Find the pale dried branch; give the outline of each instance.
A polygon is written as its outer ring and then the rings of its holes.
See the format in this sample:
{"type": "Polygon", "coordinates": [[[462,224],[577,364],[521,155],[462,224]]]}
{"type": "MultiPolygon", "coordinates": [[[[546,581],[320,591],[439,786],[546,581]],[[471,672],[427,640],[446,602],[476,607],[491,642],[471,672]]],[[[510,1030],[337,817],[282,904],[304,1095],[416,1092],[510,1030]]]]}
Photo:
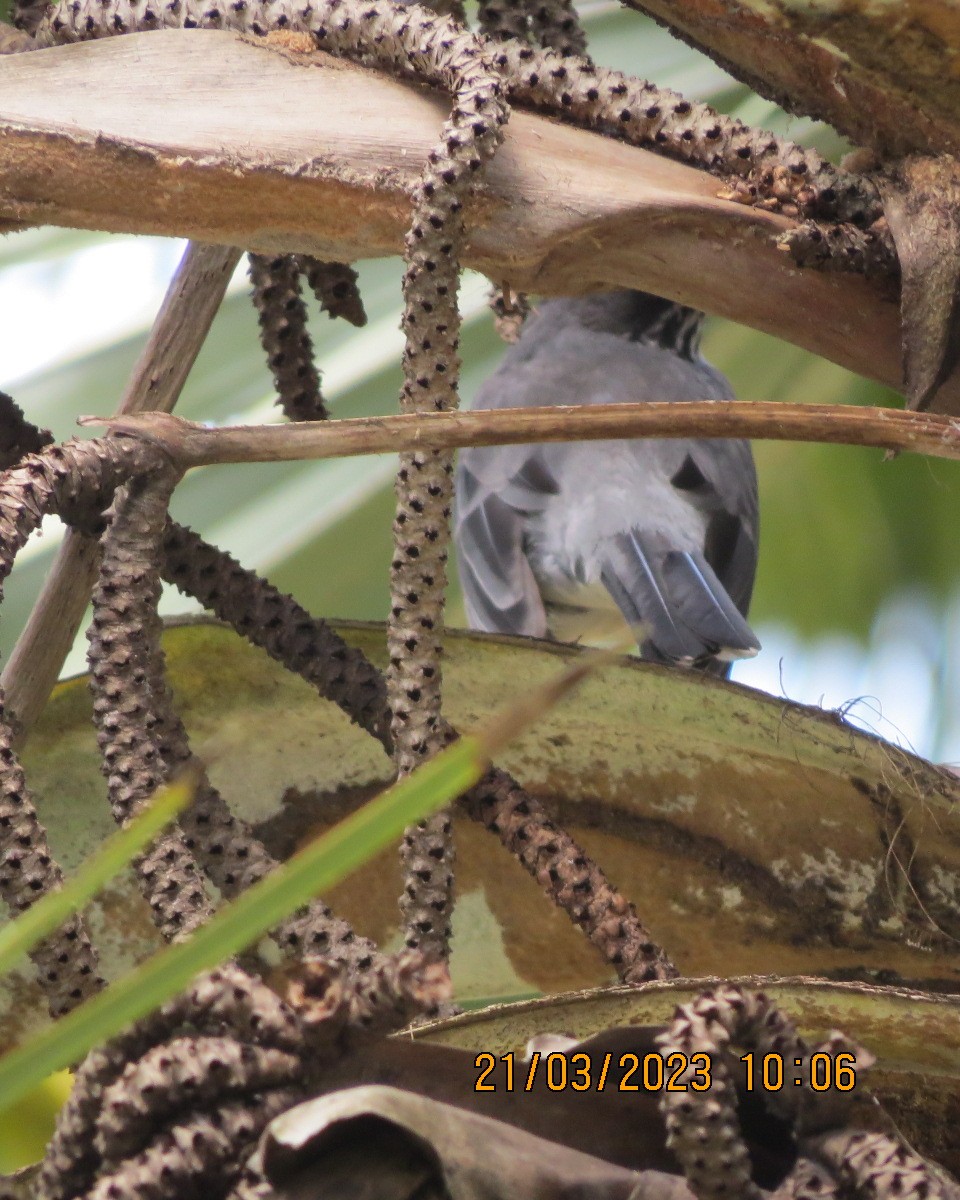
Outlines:
{"type": "MultiPolygon", "coordinates": [[[[96,539],[79,530],[71,529],[67,533],[25,626],[0,677],[10,719],[18,745],[23,742],[47,700],[78,631],[91,596],[100,558],[96,539]]],[[[130,377],[117,414],[131,414],[150,409],[169,411],[174,406],[213,320],[241,253],[230,247],[189,245],[172,279],[147,342],[130,377]]]]}
{"type": "Polygon", "coordinates": [[[241,426],[210,429],[164,413],[122,418],[82,417],[80,424],[99,425],[159,444],[183,469],[223,463],[293,461],[421,450],[578,440],[604,440],[646,437],[664,438],[699,437],[831,443],[903,451],[950,459],[960,459],[960,421],[954,417],[873,407],[770,402],[682,401],[573,407],[554,406],[519,410],[484,410],[346,419],[317,425],[241,426]]]}

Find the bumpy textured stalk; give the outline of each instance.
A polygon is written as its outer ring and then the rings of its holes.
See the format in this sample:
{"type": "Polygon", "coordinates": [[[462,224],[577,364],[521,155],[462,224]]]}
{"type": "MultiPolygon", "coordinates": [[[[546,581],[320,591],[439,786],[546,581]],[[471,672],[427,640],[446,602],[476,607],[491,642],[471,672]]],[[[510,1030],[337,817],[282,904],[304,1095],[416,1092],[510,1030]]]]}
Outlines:
{"type": "Polygon", "coordinates": [[[233,1038],[221,1036],[206,1037],[184,1036],[157,1046],[126,1068],[121,1076],[105,1091],[97,1122],[96,1149],[106,1168],[116,1168],[122,1161],[143,1151],[154,1130],[161,1128],[179,1110],[210,1107],[296,1083],[300,1060],[295,1054],[241,1042],[233,1038]]]}
{"type": "Polygon", "coordinates": [[[867,230],[848,223],[826,225],[813,221],[806,221],[779,238],[777,244],[789,251],[799,267],[811,266],[824,270],[837,270],[857,273],[880,280],[895,280],[899,273],[899,263],[897,253],[885,221],[880,220],[867,230]]]}
{"type": "MultiPolygon", "coordinates": [[[[14,915],[23,912],[42,896],[59,887],[63,879],[62,871],[51,855],[44,830],[37,816],[20,763],[12,746],[12,734],[4,715],[0,695],[0,896],[14,915]]],[[[104,986],[98,971],[98,959],[81,918],[75,914],[57,932],[30,951],[40,986],[46,997],[52,1016],[60,1016],[104,986]]]]}
{"type": "Polygon", "coordinates": [[[73,440],[46,448],[21,460],[0,478],[0,586],[10,572],[17,554],[47,514],[56,513],[72,523],[81,520],[89,521],[92,514],[101,513],[111,501],[117,487],[132,475],[148,470],[156,461],[156,450],[141,439],[106,438],[86,441],[73,440]]]}
{"type": "Polygon", "coordinates": [[[325,698],[338,705],[359,726],[377,738],[389,750],[389,726],[385,682],[381,673],[358,651],[350,647],[323,621],[315,618],[289,597],[187,528],[168,521],[164,538],[163,576],[288,669],[304,678],[325,698]]]}
{"type": "MultiPolygon", "coordinates": [[[[161,620],[156,609],[160,597],[159,546],[169,497],[178,475],[170,468],[159,468],[149,475],[133,479],[115,503],[115,513],[103,540],[101,572],[93,597],[93,620],[88,634],[91,689],[94,697],[94,714],[112,811],[117,822],[124,824],[167,778],[162,739],[167,698],[158,681],[162,680],[161,620]]],[[[203,923],[213,912],[198,865],[179,832],[167,831],[136,862],[137,876],[158,928],[168,940],[181,938],[203,923]]]]}
{"type": "MultiPolygon", "coordinates": [[[[128,517],[129,497],[121,502],[109,536],[111,552],[105,551],[100,583],[94,597],[94,617],[91,633],[91,670],[101,745],[110,774],[111,802],[119,820],[174,769],[192,760],[186,732],[174,710],[164,675],[164,660],[160,642],[161,625],[154,606],[159,593],[159,575],[146,575],[139,564],[147,560],[155,568],[159,539],[154,520],[165,526],[165,504],[150,498],[150,513],[128,517]],[[125,530],[133,522],[132,536],[125,530]]],[[[168,833],[162,850],[149,854],[147,886],[151,903],[165,936],[179,936],[203,920],[209,907],[201,903],[202,883],[196,859],[227,899],[235,896],[269,873],[276,863],[244,823],[234,816],[205,774],[201,773],[193,803],[181,819],[182,833],[168,833]]],[[[330,953],[333,958],[365,967],[377,951],[318,900],[286,920],[274,936],[286,952],[330,953]]]]}
{"type": "Polygon", "coordinates": [[[359,290],[357,273],[349,264],[330,261],[322,261],[308,255],[299,255],[297,261],[321,307],[331,318],[340,318],[359,328],[366,324],[367,318],[359,290]]]}
{"type": "MultiPolygon", "coordinates": [[[[302,677],[390,750],[389,714],[383,677],[359,650],[351,647],[324,622],[314,618],[293,600],[190,531],[169,523],[164,542],[164,576],[284,666],[302,677]]],[[[527,794],[506,772],[494,768],[462,801],[468,814],[485,825],[539,882],[548,896],[568,913],[627,983],[675,976],[675,969],[638,918],[632,906],[611,884],[597,864],[546,814],[539,800],[527,794]]]]}
{"type": "Polygon", "coordinates": [[[304,421],[328,416],[315,364],[313,346],[307,327],[307,313],[300,291],[300,270],[297,258],[291,255],[267,256],[251,253],[248,257],[253,302],[258,314],[261,341],[273,377],[278,404],[290,421],[304,421]]]}
{"type": "MultiPolygon", "coordinates": [[[[192,764],[198,775],[193,801],[179,819],[186,848],[196,856],[204,871],[227,900],[239,895],[271,872],[278,863],[244,821],[233,813],[191,752],[186,731],[175,711],[163,677],[159,675],[153,682],[153,694],[158,697],[156,734],[164,764],[169,772],[188,763],[192,764]]],[[[326,954],[335,962],[344,962],[360,969],[368,967],[378,954],[375,944],[367,938],[358,937],[346,921],[337,917],[321,899],[315,900],[283,921],[270,935],[284,953],[289,955],[326,954]]],[[[163,661],[159,656],[155,661],[156,670],[162,670],[163,661]]]]}
{"type": "Polygon", "coordinates": [[[68,1200],[89,1190],[101,1162],[94,1140],[105,1093],[120,1077],[127,1066],[187,1026],[198,1036],[220,1036],[228,1029],[238,1040],[289,1053],[297,1053],[303,1043],[299,1025],[291,1009],[271,990],[236,966],[228,965],[199,977],[189,990],[105,1045],[91,1052],[77,1072],[72,1092],[61,1110],[41,1168],[37,1200],[68,1200]]]}
{"type": "Polygon", "coordinates": [[[881,1133],[864,1131],[838,1130],[819,1138],[805,1141],[802,1146],[805,1153],[826,1166],[837,1182],[837,1194],[860,1197],[866,1200],[900,1200],[904,1197],[917,1197],[926,1200],[959,1200],[960,1187],[943,1172],[932,1169],[930,1164],[901,1142],[881,1133]]]}
{"type": "Polygon", "coordinates": [[[527,6],[519,3],[515,0],[479,0],[478,9],[479,26],[482,33],[493,41],[503,41],[513,38],[524,42],[528,40],[530,33],[530,14],[527,6]]]}
{"type": "Polygon", "coordinates": [[[37,453],[53,442],[52,434],[47,430],[41,429],[27,421],[21,409],[9,395],[0,390],[0,470],[7,470],[27,454],[37,453]]]}
{"type": "Polygon", "coordinates": [[[427,960],[422,953],[406,951],[380,961],[365,972],[347,972],[323,960],[306,960],[288,989],[287,999],[301,1022],[306,1046],[305,1059],[310,1076],[318,1082],[330,1061],[356,1049],[361,1044],[393,1032],[419,1017],[434,1016],[449,999],[451,992],[450,978],[445,965],[427,960]]]}
{"type": "Polygon", "coordinates": [[[677,976],[676,968],[640,920],[632,904],[609,882],[602,870],[546,812],[540,802],[528,794],[509,774],[495,767],[461,800],[468,814],[494,832],[557,905],[564,910],[599,950],[624,982],[637,983],[677,976]]]}
{"type": "Polygon", "coordinates": [[[563,57],[578,56],[588,61],[587,48],[587,38],[572,0],[535,0],[531,5],[531,30],[534,41],[544,48],[554,50],[563,57]]]}
{"type": "MultiPolygon", "coordinates": [[[[406,237],[403,328],[406,335],[400,403],[402,412],[441,411],[457,407],[459,366],[459,249],[463,236],[462,205],[480,168],[497,148],[508,113],[500,98],[500,79],[478,41],[447,22],[441,35],[426,46],[454,93],[453,107],[415,194],[412,226],[406,237]]],[[[387,637],[390,659],[387,680],[395,763],[403,776],[444,744],[440,713],[443,611],[453,489],[452,453],[401,453],[396,485],[397,503],[391,576],[391,606],[387,637]]],[[[449,953],[454,853],[449,815],[442,813],[406,831],[400,849],[405,881],[400,903],[407,946],[443,958],[449,953]]]]}
{"type": "MultiPolygon", "coordinates": [[[[807,1139],[818,1145],[823,1131],[843,1128],[851,1103],[851,1094],[814,1091],[809,1084],[812,1074],[808,1066],[813,1053],[851,1052],[861,1071],[874,1060],[867,1053],[837,1033],[821,1047],[811,1047],[800,1037],[793,1022],[763,993],[749,992],[731,984],[703,994],[691,1003],[680,1006],[668,1030],[657,1039],[664,1056],[677,1052],[691,1060],[699,1053],[709,1056],[711,1087],[706,1091],[662,1092],[661,1105],[668,1133],[667,1143],[683,1167],[691,1188],[700,1200],[716,1200],[733,1195],[759,1200],[763,1193],[751,1179],[750,1157],[740,1129],[732,1068],[740,1049],[754,1052],[759,1061],[771,1053],[787,1064],[799,1063],[796,1076],[807,1084],[790,1090],[764,1092],[765,1101],[776,1114],[792,1122],[804,1153],[807,1139]]],[[[804,1178],[805,1191],[817,1180],[804,1178]]]]}
{"type": "Polygon", "coordinates": [[[118,1196],[155,1200],[193,1195],[218,1200],[234,1186],[254,1141],[269,1120],[303,1098],[309,1085],[317,1088],[327,1068],[360,1043],[384,1035],[417,1016],[433,1012],[449,996],[449,978],[443,965],[427,963],[420,954],[401,954],[362,971],[307,958],[289,984],[286,1001],[233,965],[201,977],[187,992],[89,1056],[80,1069],[41,1170],[38,1200],[115,1200],[118,1196]]]}
{"type": "Polygon", "coordinates": [[[753,199],[761,204],[773,198],[779,207],[790,203],[799,214],[850,222],[865,229],[883,213],[878,193],[870,179],[833,166],[816,153],[730,118],[701,103],[690,102],[677,92],[601,67],[584,60],[507,41],[496,48],[496,61],[503,73],[510,99],[560,117],[564,121],[642,146],[725,177],[748,177],[756,189],[753,199]]]}
{"type": "Polygon", "coordinates": [[[303,1093],[293,1089],[272,1091],[257,1097],[221,1105],[209,1112],[197,1112],[167,1129],[143,1151],[99,1179],[86,1195],[88,1200],[184,1200],[189,1197],[217,1200],[227,1195],[240,1175],[244,1160],[252,1151],[259,1136],[269,1122],[303,1098],[303,1093]]]}
{"type": "MultiPolygon", "coordinates": [[[[44,435],[18,418],[19,409],[8,407],[8,454],[16,457],[17,464],[0,478],[0,586],[11,570],[17,553],[47,513],[91,513],[107,505],[116,486],[130,473],[152,459],[155,452],[133,442],[116,439],[54,446],[21,459],[19,449],[43,439],[44,435]]],[[[62,872],[50,853],[45,831],[39,820],[13,747],[11,732],[0,707],[0,896],[14,912],[22,911],[42,895],[61,884],[62,872]]],[[[96,957],[81,917],[75,917],[33,953],[39,981],[54,1015],[63,1013],[101,986],[96,957]]]]}

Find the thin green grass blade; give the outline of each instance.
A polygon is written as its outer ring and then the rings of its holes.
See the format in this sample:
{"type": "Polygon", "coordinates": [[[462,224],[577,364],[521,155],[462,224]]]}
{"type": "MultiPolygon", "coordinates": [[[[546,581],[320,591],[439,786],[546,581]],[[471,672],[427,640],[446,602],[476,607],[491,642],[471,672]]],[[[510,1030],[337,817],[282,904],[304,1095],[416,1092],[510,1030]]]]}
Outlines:
{"type": "Polygon", "coordinates": [[[195,976],[254,942],[286,916],[332,886],[400,836],[405,828],[441,809],[479,780],[489,761],[486,741],[466,736],[323,835],[215,915],[187,941],[165,948],[102,992],[0,1060],[0,1112],[11,1107],[49,1074],[79,1060],[91,1049],[183,990],[195,976]]]}
{"type": "Polygon", "coordinates": [[[14,967],[20,958],[46,937],[53,933],[74,913],[85,906],[106,883],[132,861],[191,800],[194,790],[193,782],[188,777],[159,789],[154,799],[128,825],[109,838],[98,852],[79,868],[58,891],[48,894],[17,918],[0,928],[0,975],[14,967]]]}

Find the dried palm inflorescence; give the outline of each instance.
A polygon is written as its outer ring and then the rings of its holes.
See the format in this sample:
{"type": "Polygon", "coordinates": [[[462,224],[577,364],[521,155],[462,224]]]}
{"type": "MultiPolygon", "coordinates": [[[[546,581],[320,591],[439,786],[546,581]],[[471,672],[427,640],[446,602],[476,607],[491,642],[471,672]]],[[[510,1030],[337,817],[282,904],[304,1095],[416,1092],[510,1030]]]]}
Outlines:
{"type": "Polygon", "coordinates": [[[331,317],[341,317],[357,327],[367,320],[358,290],[356,272],[347,264],[320,261],[310,256],[281,255],[273,257],[250,253],[249,264],[253,301],[258,312],[262,344],[273,376],[279,404],[288,420],[303,421],[325,419],[328,415],[321,391],[319,373],[315,364],[313,347],[307,327],[307,311],[301,295],[301,279],[305,278],[323,310],[331,317]]]}
{"type": "Polygon", "coordinates": [[[91,1053],[79,1071],[41,1170],[37,1200],[68,1200],[82,1196],[98,1200],[173,1200],[185,1192],[223,1198],[239,1179],[244,1162],[263,1128],[274,1117],[321,1086],[326,1069],[367,1040],[389,1033],[417,1015],[433,1014],[450,993],[446,970],[424,962],[421,955],[405,953],[362,970],[338,968],[317,960],[306,960],[284,999],[236,966],[227,966],[199,978],[187,992],[104,1047],[91,1053]]]}
{"type": "Polygon", "coordinates": [[[821,1045],[811,1046],[799,1034],[794,1024],[766,995],[730,985],[705,993],[691,1003],[679,1007],[671,1027],[657,1039],[664,1057],[677,1054],[696,1068],[698,1054],[709,1066],[710,1087],[703,1089],[663,1090],[661,1102],[671,1146],[698,1200],[714,1200],[735,1195],[757,1200],[764,1194],[751,1179],[749,1153],[743,1139],[737,1112],[733,1072],[746,1069],[739,1055],[750,1054],[758,1065],[771,1056],[782,1072],[785,1086],[765,1088],[761,1069],[755,1086],[770,1109],[792,1125],[799,1153],[798,1165],[776,1193],[782,1197],[854,1196],[888,1200],[905,1196],[960,1200],[960,1188],[899,1140],[884,1134],[846,1128],[856,1097],[854,1086],[823,1086],[825,1079],[839,1079],[838,1067],[857,1079],[875,1062],[869,1051],[835,1032],[821,1045]]]}
{"type": "MultiPolygon", "coordinates": [[[[406,245],[403,412],[444,411],[457,406],[459,316],[457,298],[463,203],[499,141],[509,99],[700,166],[721,177],[730,197],[805,218],[791,245],[809,260],[884,273],[892,261],[873,184],[652,84],[594,66],[569,0],[523,3],[489,0],[479,7],[485,38],[470,34],[441,13],[462,14],[457,0],[437,0],[434,11],[382,1],[328,0],[304,9],[287,0],[143,6],[136,0],[60,0],[39,25],[37,45],[167,26],[306,31],[325,49],[442,87],[453,96],[451,112],[417,187],[406,245]],[[833,222],[826,237],[814,221],[833,222]]],[[[47,448],[46,438],[3,408],[6,474],[0,482],[0,581],[43,516],[52,512],[87,532],[102,533],[103,562],[90,637],[95,713],[114,816],[122,823],[193,754],[165,682],[157,606],[161,573],[316,687],[384,745],[402,775],[455,735],[440,710],[443,599],[452,481],[448,453],[403,454],[398,479],[387,676],[289,599],[166,516],[178,470],[155,445],[124,436],[47,448]]],[[[271,1116],[305,1094],[331,1058],[347,1050],[361,1029],[380,1034],[442,1002],[452,894],[450,819],[443,814],[404,837],[406,954],[389,959],[317,901],[274,932],[287,952],[325,956],[305,969],[285,1002],[232,965],[197,982],[186,996],[86,1060],[47,1157],[40,1189],[45,1200],[180,1195],[184,1189],[224,1191],[237,1179],[244,1154],[271,1116]]],[[[676,972],[628,903],[561,827],[506,773],[493,769],[463,801],[464,810],[493,831],[629,982],[665,978],[676,972]]],[[[192,809],[136,865],[157,925],[168,939],[183,936],[213,910],[208,881],[226,898],[244,890],[275,865],[264,847],[233,814],[201,769],[192,809]]],[[[264,343],[285,415],[307,421],[326,417],[299,287],[304,277],[325,310],[360,325],[365,320],[352,268],[307,256],[250,257],[264,343]]],[[[0,898],[18,910],[61,882],[0,712],[0,898]]],[[[78,917],[34,953],[41,983],[56,1014],[100,987],[94,949],[78,917]]],[[[874,1141],[820,1144],[821,1156],[858,1181],[881,1174],[897,1156],[874,1141]]],[[[669,1114],[678,1147],[695,1127],[739,1181],[735,1130],[723,1116],[669,1114]]],[[[724,1022],[700,1010],[684,1035],[688,1047],[724,1022]]],[[[760,1002],[724,997],[727,1015],[760,1002]]],[[[36,26],[34,6],[22,6],[22,24],[36,26]]],[[[258,1193],[257,1179],[244,1179],[244,1195],[258,1193]]]]}

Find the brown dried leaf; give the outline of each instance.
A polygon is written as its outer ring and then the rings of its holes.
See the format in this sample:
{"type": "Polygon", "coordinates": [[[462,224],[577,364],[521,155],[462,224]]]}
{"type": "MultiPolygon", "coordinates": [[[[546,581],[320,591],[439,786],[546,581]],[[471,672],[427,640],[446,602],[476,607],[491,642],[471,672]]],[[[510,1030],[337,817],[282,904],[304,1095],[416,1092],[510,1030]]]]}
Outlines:
{"type": "Polygon", "coordinates": [[[681,1177],[654,1172],[628,1171],[493,1120],[393,1088],[374,1086],[350,1089],[312,1100],[286,1113],[268,1128],[261,1151],[263,1167],[277,1197],[349,1200],[410,1200],[415,1197],[449,1197],[453,1200],[494,1200],[528,1196],[551,1200],[588,1195],[597,1200],[690,1200],[690,1193],[681,1177]]]}

